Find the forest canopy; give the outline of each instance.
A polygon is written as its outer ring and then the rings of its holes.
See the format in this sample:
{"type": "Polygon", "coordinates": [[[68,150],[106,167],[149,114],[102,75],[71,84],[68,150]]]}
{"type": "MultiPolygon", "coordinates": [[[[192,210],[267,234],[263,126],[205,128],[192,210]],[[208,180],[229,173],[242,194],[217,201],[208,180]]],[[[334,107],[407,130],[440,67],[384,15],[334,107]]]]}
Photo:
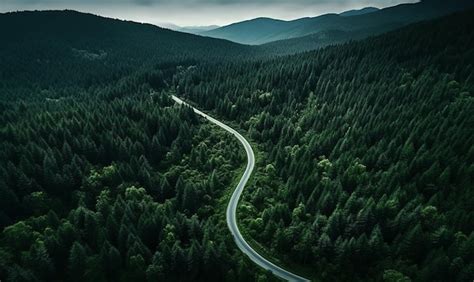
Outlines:
{"type": "Polygon", "coordinates": [[[174,87],[178,93],[222,117],[237,122],[262,152],[256,175],[250,187],[245,191],[240,213],[242,225],[254,242],[264,247],[274,256],[301,268],[315,280],[334,281],[374,280],[397,281],[468,281],[474,277],[474,184],[474,68],[474,55],[473,10],[431,22],[422,23],[366,40],[274,60],[205,66],[174,77],[174,87]]]}
{"type": "Polygon", "coordinates": [[[169,31],[152,26],[102,18],[70,11],[10,13],[0,15],[0,30],[6,40],[0,49],[0,281],[267,281],[277,279],[259,268],[238,250],[225,222],[225,206],[246,162],[245,154],[236,139],[201,119],[188,107],[175,105],[169,96],[176,94],[235,127],[251,141],[257,153],[256,169],[238,209],[239,224],[247,240],[271,258],[316,281],[471,281],[474,276],[474,74],[474,10],[432,21],[420,23],[377,37],[290,56],[272,57],[257,48],[169,31]]]}

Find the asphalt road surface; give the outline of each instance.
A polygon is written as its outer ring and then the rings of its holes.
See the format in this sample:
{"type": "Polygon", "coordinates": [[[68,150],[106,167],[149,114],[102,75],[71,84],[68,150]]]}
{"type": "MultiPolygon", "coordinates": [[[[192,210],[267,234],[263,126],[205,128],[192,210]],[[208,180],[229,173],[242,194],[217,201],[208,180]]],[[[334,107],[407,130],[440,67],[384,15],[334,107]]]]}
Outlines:
{"type": "Polygon", "coordinates": [[[255,157],[251,146],[245,138],[235,130],[230,127],[206,114],[191,106],[177,97],[173,95],[172,98],[177,104],[183,104],[193,108],[195,113],[203,117],[234,135],[242,144],[246,152],[248,161],[245,171],[232,195],[227,208],[226,215],[227,224],[230,231],[233,236],[236,243],[240,250],[250,258],[255,263],[266,270],[270,271],[279,278],[289,281],[309,281],[309,280],[288,271],[274,264],[263,257],[254,250],[245,240],[241,234],[238,227],[236,214],[238,203],[244,188],[251,175],[255,165],[255,157]]]}

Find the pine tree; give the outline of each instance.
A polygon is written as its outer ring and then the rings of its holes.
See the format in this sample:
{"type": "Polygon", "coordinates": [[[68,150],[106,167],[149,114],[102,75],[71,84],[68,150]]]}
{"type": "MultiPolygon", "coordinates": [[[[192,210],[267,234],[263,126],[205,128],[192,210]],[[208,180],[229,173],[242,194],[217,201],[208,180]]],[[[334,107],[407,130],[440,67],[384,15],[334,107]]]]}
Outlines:
{"type": "Polygon", "coordinates": [[[80,281],[84,278],[86,271],[87,264],[86,263],[87,255],[85,250],[83,246],[77,241],[75,241],[70,251],[68,262],[68,276],[71,281],[80,281]]]}

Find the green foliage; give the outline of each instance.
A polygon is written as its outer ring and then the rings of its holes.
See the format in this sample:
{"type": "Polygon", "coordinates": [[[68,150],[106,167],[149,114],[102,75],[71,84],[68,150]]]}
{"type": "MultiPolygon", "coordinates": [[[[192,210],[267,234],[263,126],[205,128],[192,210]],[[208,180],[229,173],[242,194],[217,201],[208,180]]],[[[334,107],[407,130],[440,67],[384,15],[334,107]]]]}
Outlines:
{"type": "Polygon", "coordinates": [[[442,280],[467,281],[474,263],[472,250],[460,248],[458,236],[473,237],[473,191],[472,164],[474,109],[472,101],[464,98],[474,90],[472,60],[473,12],[469,11],[432,22],[419,24],[378,37],[308,53],[266,61],[206,66],[174,77],[174,87],[179,94],[239,124],[261,149],[254,182],[244,192],[244,199],[239,210],[243,227],[252,238],[278,258],[299,265],[314,275],[315,279],[353,281],[381,280],[392,281],[425,281],[442,280]]]}
{"type": "Polygon", "coordinates": [[[405,276],[401,273],[395,270],[385,270],[383,276],[383,281],[390,282],[409,282],[412,280],[405,276]]]}
{"type": "MultiPolygon", "coordinates": [[[[0,33],[4,36],[0,48],[0,87],[3,96],[9,94],[15,98],[30,96],[29,85],[34,88],[35,95],[39,95],[53,104],[63,101],[61,88],[87,88],[106,83],[116,83],[123,77],[143,68],[147,68],[146,82],[155,87],[160,88],[166,85],[163,79],[174,73],[178,65],[190,66],[202,61],[225,61],[253,57],[257,52],[249,47],[222,40],[201,37],[160,28],[155,26],[105,18],[73,11],[36,11],[5,13],[0,15],[0,33]]],[[[115,93],[120,95],[120,90],[115,93]]]]}
{"type": "Polygon", "coordinates": [[[473,65],[473,24],[471,11],[456,16],[414,26],[384,36],[289,57],[260,60],[238,60],[254,56],[247,47],[175,33],[148,26],[104,19],[72,12],[15,13],[0,15],[0,25],[6,43],[0,47],[0,79],[0,276],[8,281],[160,281],[240,281],[271,280],[269,273],[261,273],[237,250],[224,222],[226,192],[246,158],[235,138],[204,123],[187,107],[173,105],[169,92],[187,97],[221,117],[230,119],[250,136],[260,149],[257,170],[239,209],[242,227],[274,256],[304,268],[321,280],[384,281],[471,281],[474,273],[473,192],[473,65]],[[24,37],[38,44],[24,44],[24,37]]]}
{"type": "Polygon", "coordinates": [[[236,249],[225,224],[219,200],[235,177],[234,173],[243,163],[244,157],[235,139],[200,121],[191,109],[174,105],[164,88],[175,72],[184,73],[191,64],[225,57],[234,46],[236,58],[247,48],[232,43],[177,33],[149,26],[113,20],[68,11],[64,12],[13,13],[0,15],[1,28],[9,43],[0,47],[0,65],[0,179],[0,228],[0,279],[8,281],[136,281],[163,279],[170,281],[192,280],[197,281],[222,280],[229,271],[249,277],[259,273],[253,266],[240,267],[242,256],[236,249]],[[74,31],[63,32],[66,26],[74,26],[74,31]],[[205,261],[201,258],[202,252],[212,257],[205,261]],[[24,37],[35,43],[24,45],[24,37]],[[5,31],[6,24],[16,30],[5,31]]]}
{"type": "Polygon", "coordinates": [[[2,133],[2,156],[0,172],[5,172],[3,191],[12,199],[22,199],[15,204],[21,207],[21,213],[7,205],[1,210],[9,219],[1,223],[7,225],[0,236],[0,275],[10,281],[46,281],[57,280],[80,281],[121,281],[154,279],[181,280],[185,278],[198,281],[221,280],[231,269],[235,273],[247,272],[249,276],[254,270],[250,267],[241,269],[237,259],[240,255],[230,239],[220,209],[215,208],[234,177],[234,171],[242,164],[243,155],[235,139],[198,120],[190,109],[173,105],[165,93],[156,94],[150,100],[149,88],[131,95],[109,101],[106,88],[96,96],[86,92],[72,98],[67,102],[53,104],[43,101],[28,100],[27,116],[19,110],[24,102],[9,102],[14,108],[1,114],[1,119],[8,122],[4,128],[15,128],[13,135],[8,138],[2,133]],[[199,254],[206,252],[211,257],[205,262],[199,254]],[[164,156],[171,151],[180,158],[164,156]],[[31,183],[18,189],[20,182],[31,183]],[[155,159],[158,146],[160,157],[155,159]],[[14,152],[8,150],[13,146],[17,147],[14,152]]]}
{"type": "Polygon", "coordinates": [[[80,243],[76,241],[73,245],[70,251],[68,262],[68,275],[69,273],[68,279],[72,281],[81,281],[84,279],[86,272],[86,262],[87,256],[86,252],[84,248],[80,243]]]}

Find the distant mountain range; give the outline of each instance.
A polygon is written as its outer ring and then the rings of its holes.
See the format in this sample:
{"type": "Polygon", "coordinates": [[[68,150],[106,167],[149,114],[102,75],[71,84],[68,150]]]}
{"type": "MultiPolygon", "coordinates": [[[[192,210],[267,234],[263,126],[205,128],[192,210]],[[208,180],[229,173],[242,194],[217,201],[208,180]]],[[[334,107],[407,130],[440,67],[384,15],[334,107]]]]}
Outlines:
{"type": "MultiPolygon", "coordinates": [[[[237,23],[200,33],[201,35],[224,39],[244,44],[257,45],[277,41],[300,38],[296,41],[312,46],[325,44],[325,40],[329,38],[329,42],[354,39],[375,34],[386,32],[414,22],[435,18],[474,6],[474,1],[470,0],[426,0],[412,4],[403,4],[379,10],[375,8],[348,11],[341,14],[327,14],[317,17],[296,19],[291,21],[286,21],[269,18],[258,18],[237,23]],[[338,36],[333,37],[334,33],[338,36]]],[[[294,42],[285,42],[284,45],[295,44],[294,42]]]]}
{"type": "Polygon", "coordinates": [[[216,25],[200,26],[181,26],[170,23],[159,23],[158,26],[176,31],[184,32],[194,34],[198,34],[219,28],[221,26],[216,25]]]}
{"type": "Polygon", "coordinates": [[[367,14],[378,11],[381,9],[374,7],[367,7],[365,8],[364,8],[356,10],[351,10],[338,14],[341,16],[355,16],[360,15],[367,14]]]}
{"type": "Polygon", "coordinates": [[[199,34],[208,31],[216,29],[220,27],[220,26],[215,25],[212,25],[208,26],[190,26],[180,27],[175,31],[185,32],[193,34],[199,34]]]}
{"type": "MultiPolygon", "coordinates": [[[[18,74],[25,70],[24,76],[33,78],[44,76],[51,71],[61,70],[60,74],[69,74],[72,82],[76,79],[73,70],[79,66],[116,75],[108,69],[111,64],[118,62],[122,64],[121,73],[128,72],[140,64],[160,64],[171,60],[187,62],[232,60],[242,58],[277,56],[311,50],[326,46],[364,38],[386,32],[414,22],[437,17],[474,6],[474,0],[454,0],[448,1],[428,0],[414,4],[405,4],[385,9],[367,8],[345,12],[341,14],[329,14],[313,18],[307,18],[291,21],[286,21],[267,18],[259,18],[208,31],[213,26],[184,27],[170,26],[166,29],[147,24],[140,24],[127,21],[115,20],[72,11],[50,11],[20,12],[0,14],[0,32],[2,36],[0,47],[0,65],[5,66],[0,72],[0,80],[3,84],[10,79],[12,73],[18,74]],[[255,46],[241,45],[227,40],[261,45],[255,46]],[[217,33],[221,39],[208,38],[217,33]],[[198,33],[209,36],[205,37],[186,33],[198,33]],[[21,69],[25,64],[32,67],[21,69]],[[57,60],[58,56],[67,59],[57,60]],[[24,64],[17,64],[18,60],[24,64]],[[170,30],[171,28],[182,32],[170,30]]],[[[94,76],[92,71],[91,76],[80,80],[92,80],[94,76]]]]}

